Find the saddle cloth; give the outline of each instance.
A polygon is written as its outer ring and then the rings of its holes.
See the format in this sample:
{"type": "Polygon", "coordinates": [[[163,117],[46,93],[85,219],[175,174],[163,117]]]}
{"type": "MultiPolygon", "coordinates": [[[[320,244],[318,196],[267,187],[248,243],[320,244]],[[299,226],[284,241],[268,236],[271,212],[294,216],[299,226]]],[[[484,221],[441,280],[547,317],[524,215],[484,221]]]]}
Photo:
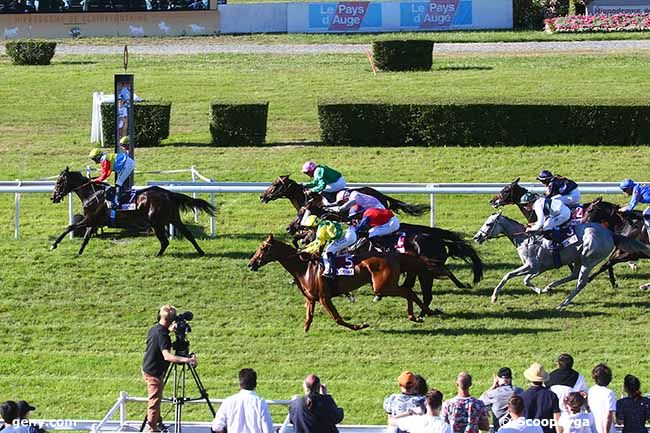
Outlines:
{"type": "Polygon", "coordinates": [[[364,237],[359,239],[355,244],[338,252],[336,258],[337,275],[354,275],[354,268],[358,262],[356,255],[357,253],[375,251],[383,253],[397,251],[395,252],[405,253],[405,232],[397,232],[389,235],[370,239],[364,237]]]}
{"type": "MultiPolygon", "coordinates": [[[[137,191],[132,189],[129,190],[119,192],[120,194],[119,201],[120,205],[118,210],[136,210],[136,203],[137,191]]],[[[110,186],[106,191],[106,200],[109,205],[109,208],[111,208],[114,200],[115,194],[115,187],[110,186]]]]}

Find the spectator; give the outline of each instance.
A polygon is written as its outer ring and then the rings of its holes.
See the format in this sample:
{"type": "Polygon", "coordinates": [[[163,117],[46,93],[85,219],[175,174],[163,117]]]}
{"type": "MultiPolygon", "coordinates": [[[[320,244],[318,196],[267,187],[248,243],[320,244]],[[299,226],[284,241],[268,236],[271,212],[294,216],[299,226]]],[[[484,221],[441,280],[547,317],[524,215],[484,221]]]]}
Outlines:
{"type": "Polygon", "coordinates": [[[441,413],[442,419],[450,425],[454,433],[478,433],[479,430],[485,431],[489,431],[489,421],[487,409],[484,403],[480,400],[475,398],[470,395],[470,388],[472,384],[472,377],[466,372],[461,372],[457,377],[456,384],[458,393],[456,397],[446,401],[443,405],[441,413]]]}
{"type": "Polygon", "coordinates": [[[416,382],[416,386],[417,394],[419,395],[426,396],[429,390],[428,385],[425,378],[422,376],[418,374],[415,375],[416,382]]]}
{"type": "MultiPolygon", "coordinates": [[[[557,358],[557,368],[550,373],[549,379],[544,385],[557,395],[559,402],[563,402],[566,396],[572,392],[586,392],[588,390],[584,376],[573,369],[574,360],[571,355],[564,353],[557,358]]],[[[561,404],[560,409],[562,413],[565,413],[565,405],[561,404]]]]}
{"type": "Polygon", "coordinates": [[[558,423],[557,433],[596,433],[594,416],[590,413],[582,411],[585,404],[585,398],[581,392],[570,392],[565,398],[563,404],[566,408],[566,412],[563,412],[558,423]]]}
{"type": "MultiPolygon", "coordinates": [[[[402,415],[405,413],[423,413],[425,409],[424,396],[418,393],[418,385],[416,377],[411,371],[404,371],[398,378],[398,384],[400,388],[400,393],[391,395],[385,398],[384,403],[384,409],[389,418],[395,416],[402,415]]],[[[389,426],[388,433],[399,433],[403,431],[398,428],[389,426]]]]}
{"type": "Polygon", "coordinates": [[[556,429],[554,427],[559,419],[560,415],[559,401],[556,395],[551,391],[543,386],[543,383],[548,380],[549,376],[540,363],[533,363],[524,373],[524,377],[531,382],[531,387],[521,394],[525,408],[525,418],[529,420],[539,420],[544,433],[553,433],[556,429]]]}
{"type": "Polygon", "coordinates": [[[335,401],[327,392],[326,386],[320,382],[320,380],[315,374],[310,374],[304,379],[303,386],[305,396],[301,398],[297,398],[292,401],[289,410],[290,418],[291,422],[294,426],[295,433],[339,433],[336,425],[342,421],[344,416],[344,411],[336,405],[335,401]]]}
{"type": "Polygon", "coordinates": [[[257,377],[256,373],[253,369],[245,368],[239,371],[240,392],[227,398],[219,408],[212,423],[212,431],[215,433],[223,433],[227,432],[236,433],[273,433],[273,428],[272,419],[266,401],[259,397],[255,393],[257,377]]]}
{"type": "Polygon", "coordinates": [[[4,422],[3,427],[3,431],[8,428],[13,427],[13,422],[17,419],[18,415],[18,409],[17,405],[15,401],[8,400],[0,405],[0,413],[4,422]]]}
{"type": "Polygon", "coordinates": [[[510,421],[502,426],[499,431],[503,433],[541,433],[543,432],[542,428],[524,417],[525,409],[524,399],[518,395],[513,395],[508,402],[508,417],[510,421]]]}
{"type": "Polygon", "coordinates": [[[616,396],[615,392],[607,387],[610,383],[612,379],[612,371],[607,365],[600,363],[592,371],[592,378],[597,383],[588,390],[588,404],[593,414],[596,424],[596,429],[598,433],[616,433],[615,426],[616,396]]]}
{"type": "Polygon", "coordinates": [[[494,431],[499,430],[500,426],[505,423],[506,419],[508,414],[508,405],[510,398],[514,395],[518,395],[522,393],[523,389],[512,386],[512,373],[510,368],[506,367],[501,367],[493,378],[492,386],[479,397],[487,407],[490,408],[493,416],[493,425],[494,431]]]}
{"type": "Polygon", "coordinates": [[[426,414],[422,415],[416,415],[412,414],[404,417],[391,417],[389,420],[389,425],[399,428],[400,430],[412,433],[452,433],[451,427],[439,416],[443,399],[443,394],[437,390],[433,389],[426,394],[425,398],[426,414]]]}
{"type": "Polygon", "coordinates": [[[617,401],[616,406],[616,414],[617,424],[623,425],[623,433],[648,433],[648,429],[644,426],[650,421],[650,399],[642,396],[640,390],[640,383],[639,379],[632,375],[626,375],[624,379],[624,390],[627,396],[617,401]]]}

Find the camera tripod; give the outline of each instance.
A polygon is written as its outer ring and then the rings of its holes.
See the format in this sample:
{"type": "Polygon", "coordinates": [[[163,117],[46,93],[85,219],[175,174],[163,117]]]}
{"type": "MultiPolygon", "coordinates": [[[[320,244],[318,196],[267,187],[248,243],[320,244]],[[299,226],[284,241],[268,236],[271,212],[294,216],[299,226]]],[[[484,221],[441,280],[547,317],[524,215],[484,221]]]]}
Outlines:
{"type": "MultiPolygon", "coordinates": [[[[195,366],[185,363],[181,364],[171,363],[168,368],[164,378],[163,387],[167,384],[168,379],[173,375],[173,395],[171,399],[168,398],[164,400],[171,400],[175,410],[174,419],[174,433],[181,433],[182,429],[182,411],[185,403],[193,401],[205,400],[214,418],[216,414],[215,410],[209,399],[208,394],[200,378],[195,366]],[[185,388],[187,370],[189,370],[196,385],[200,393],[200,397],[186,397],[185,388]]],[[[146,415],[139,431],[144,431],[147,421],[146,415]]],[[[190,354],[178,356],[190,357],[190,354]]]]}

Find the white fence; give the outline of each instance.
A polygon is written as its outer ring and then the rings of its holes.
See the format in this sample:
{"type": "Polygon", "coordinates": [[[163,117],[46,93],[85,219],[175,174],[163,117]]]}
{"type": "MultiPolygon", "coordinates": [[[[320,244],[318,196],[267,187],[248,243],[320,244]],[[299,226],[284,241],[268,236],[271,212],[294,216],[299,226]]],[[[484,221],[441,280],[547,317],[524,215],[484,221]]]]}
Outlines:
{"type": "MultiPolygon", "coordinates": [[[[496,194],[508,183],[415,183],[411,184],[389,183],[376,183],[356,184],[352,183],[348,187],[370,186],[386,194],[423,194],[429,196],[430,214],[430,226],[435,226],[435,195],[496,194]]],[[[175,192],[190,194],[211,194],[211,204],[215,204],[217,194],[246,193],[254,193],[258,194],[264,192],[271,183],[257,182],[215,182],[199,173],[194,166],[189,169],[181,170],[160,171],[154,173],[168,173],[191,172],[192,182],[180,181],[149,181],[147,185],[158,185],[175,192]]],[[[31,193],[52,194],[54,182],[48,181],[0,181],[0,194],[5,193],[14,194],[14,232],[15,238],[19,238],[20,207],[21,195],[31,193]]],[[[610,182],[579,182],[580,189],[583,194],[621,194],[618,183],[610,182]]],[[[535,192],[543,192],[543,186],[537,183],[519,183],[524,187],[535,192]]],[[[69,221],[72,222],[74,214],[73,198],[71,193],[68,202],[69,221]]],[[[210,233],[212,237],[216,236],[216,221],[214,216],[210,218],[210,233]]],[[[198,216],[195,212],[195,222],[198,222],[198,216]]],[[[144,188],[144,186],[137,186],[134,188],[144,188]]]]}

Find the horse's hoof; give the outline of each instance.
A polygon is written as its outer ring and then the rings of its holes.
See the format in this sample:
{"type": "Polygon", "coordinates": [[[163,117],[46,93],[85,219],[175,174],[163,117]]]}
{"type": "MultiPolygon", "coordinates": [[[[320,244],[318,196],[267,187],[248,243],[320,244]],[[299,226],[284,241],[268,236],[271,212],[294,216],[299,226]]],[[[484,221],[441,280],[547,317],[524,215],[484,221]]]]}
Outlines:
{"type": "Polygon", "coordinates": [[[493,304],[497,302],[498,296],[496,295],[492,295],[491,297],[491,301],[493,304]]]}
{"type": "Polygon", "coordinates": [[[634,262],[629,262],[628,264],[630,268],[633,272],[637,272],[639,268],[638,264],[634,262]]]}
{"type": "Polygon", "coordinates": [[[369,324],[364,322],[365,323],[359,324],[361,325],[356,325],[354,326],[354,330],[361,330],[369,327],[369,324]]]}
{"type": "Polygon", "coordinates": [[[548,286],[543,289],[542,289],[541,293],[549,293],[552,289],[552,288],[548,286]]]}
{"type": "Polygon", "coordinates": [[[640,290],[644,290],[645,291],[650,289],[650,283],[645,283],[647,284],[644,284],[640,286],[639,287],[640,290]]]}
{"type": "Polygon", "coordinates": [[[410,315],[409,314],[408,319],[413,322],[419,323],[423,322],[423,319],[421,317],[413,316],[415,315],[410,315]]]}
{"type": "Polygon", "coordinates": [[[377,295],[377,297],[376,295],[373,299],[373,302],[380,302],[382,299],[382,297],[377,295]]]}
{"type": "Polygon", "coordinates": [[[535,287],[531,289],[535,292],[535,293],[539,295],[543,293],[542,289],[538,288],[539,287],[535,287]]]}
{"type": "Polygon", "coordinates": [[[58,247],[57,246],[56,244],[52,244],[50,248],[50,250],[54,250],[58,247]]]}

